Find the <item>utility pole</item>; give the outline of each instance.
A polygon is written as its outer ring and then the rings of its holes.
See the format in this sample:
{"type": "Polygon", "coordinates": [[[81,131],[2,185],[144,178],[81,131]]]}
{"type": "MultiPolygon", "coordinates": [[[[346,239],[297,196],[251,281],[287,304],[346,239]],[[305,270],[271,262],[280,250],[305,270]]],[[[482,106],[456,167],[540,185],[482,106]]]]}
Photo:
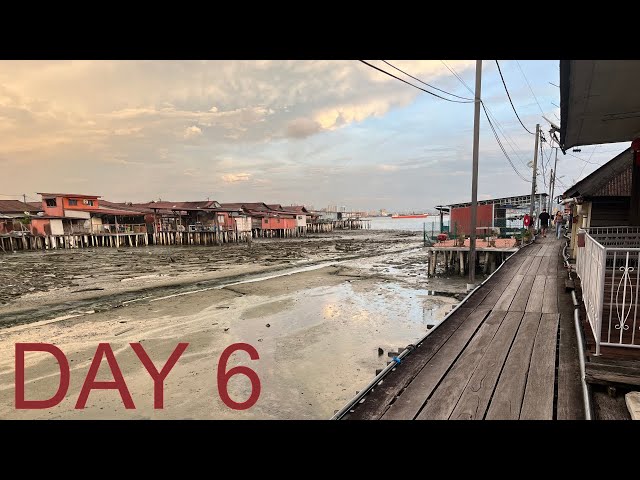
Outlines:
{"type": "Polygon", "coordinates": [[[470,246],[469,255],[469,284],[474,285],[475,281],[476,247],[477,202],[478,165],[479,136],[480,116],[481,82],[482,60],[476,60],[476,67],[475,97],[474,114],[473,158],[472,181],[471,218],[470,246]]]}
{"type": "Polygon", "coordinates": [[[552,171],[551,188],[551,192],[550,205],[549,212],[552,212],[554,194],[555,186],[555,182],[557,175],[557,167],[558,151],[558,147],[555,147],[555,158],[554,167],[552,171]]]}
{"type": "Polygon", "coordinates": [[[23,194],[23,203],[27,204],[26,203],[26,194],[23,194]]]}
{"type": "Polygon", "coordinates": [[[530,220],[531,222],[529,228],[533,227],[534,231],[536,222],[533,215],[534,214],[535,198],[536,189],[537,169],[538,150],[540,131],[540,125],[536,124],[535,146],[534,153],[534,157],[532,179],[532,187],[530,205],[530,220]]]}

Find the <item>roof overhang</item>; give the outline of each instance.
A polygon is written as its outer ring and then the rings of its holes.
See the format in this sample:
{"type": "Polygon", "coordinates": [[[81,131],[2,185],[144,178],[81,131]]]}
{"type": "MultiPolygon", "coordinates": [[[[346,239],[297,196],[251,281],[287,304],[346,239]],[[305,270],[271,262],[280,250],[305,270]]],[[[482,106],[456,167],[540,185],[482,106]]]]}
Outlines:
{"type": "Polygon", "coordinates": [[[631,141],[640,136],[640,91],[637,87],[640,77],[640,60],[560,60],[561,119],[560,138],[561,149],[565,151],[576,146],[602,144],[631,141]]]}

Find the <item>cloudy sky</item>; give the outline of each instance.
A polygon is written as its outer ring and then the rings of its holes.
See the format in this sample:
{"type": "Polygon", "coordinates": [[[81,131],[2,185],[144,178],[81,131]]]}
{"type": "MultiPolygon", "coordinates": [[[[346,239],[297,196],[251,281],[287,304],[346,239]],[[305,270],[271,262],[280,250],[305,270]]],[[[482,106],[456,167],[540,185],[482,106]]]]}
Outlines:
{"type": "MultiPolygon", "coordinates": [[[[101,195],[112,201],[188,200],[215,199],[222,202],[259,201],[284,204],[343,205],[353,209],[426,210],[437,204],[470,201],[473,104],[445,102],[355,61],[244,61],[0,61],[0,199],[25,194],[31,199],[39,199],[35,192],[58,191],[101,195]]],[[[525,125],[532,131],[538,122],[549,131],[541,113],[559,125],[559,86],[559,61],[500,61],[512,99],[525,125]]],[[[482,98],[497,122],[498,133],[516,168],[529,179],[531,174],[526,165],[532,159],[534,138],[520,126],[508,102],[494,61],[486,61],[483,70],[482,98]]],[[[519,178],[503,155],[483,114],[481,124],[479,198],[530,193],[531,184],[519,178]]],[[[451,67],[471,89],[474,85],[475,61],[387,61],[427,83],[461,96],[472,95],[447,67],[451,67]]],[[[626,144],[582,148],[574,157],[559,155],[558,167],[560,181],[568,187],[625,148],[626,144]]],[[[379,60],[369,62],[421,86],[379,60]]],[[[546,191],[541,176],[539,191],[546,191]]],[[[545,157],[551,152],[545,144],[545,157]]]]}

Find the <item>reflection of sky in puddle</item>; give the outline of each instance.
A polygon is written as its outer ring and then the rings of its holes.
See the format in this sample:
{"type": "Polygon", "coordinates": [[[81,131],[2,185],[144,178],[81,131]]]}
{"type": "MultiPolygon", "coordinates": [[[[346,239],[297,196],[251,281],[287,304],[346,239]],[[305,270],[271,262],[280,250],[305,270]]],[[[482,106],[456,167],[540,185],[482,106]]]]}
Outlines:
{"type": "Polygon", "coordinates": [[[323,322],[334,322],[341,323],[341,332],[348,334],[349,326],[366,325],[379,330],[394,329],[401,326],[401,330],[424,331],[438,323],[443,315],[443,304],[434,291],[412,288],[406,288],[397,284],[379,283],[367,290],[354,289],[352,283],[346,282],[333,286],[319,287],[271,298],[273,302],[294,298],[291,306],[277,312],[267,314],[260,317],[260,322],[270,322],[275,329],[273,333],[287,334],[299,329],[305,329],[323,322]]]}

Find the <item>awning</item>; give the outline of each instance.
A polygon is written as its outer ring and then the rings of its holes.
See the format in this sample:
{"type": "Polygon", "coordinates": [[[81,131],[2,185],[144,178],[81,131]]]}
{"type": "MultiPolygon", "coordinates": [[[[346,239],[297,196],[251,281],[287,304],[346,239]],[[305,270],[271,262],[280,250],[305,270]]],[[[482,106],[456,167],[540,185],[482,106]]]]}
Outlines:
{"type": "Polygon", "coordinates": [[[575,146],[591,145],[631,141],[640,136],[640,89],[637,85],[640,81],[640,60],[560,60],[561,115],[560,138],[561,148],[565,151],[575,146]]]}

